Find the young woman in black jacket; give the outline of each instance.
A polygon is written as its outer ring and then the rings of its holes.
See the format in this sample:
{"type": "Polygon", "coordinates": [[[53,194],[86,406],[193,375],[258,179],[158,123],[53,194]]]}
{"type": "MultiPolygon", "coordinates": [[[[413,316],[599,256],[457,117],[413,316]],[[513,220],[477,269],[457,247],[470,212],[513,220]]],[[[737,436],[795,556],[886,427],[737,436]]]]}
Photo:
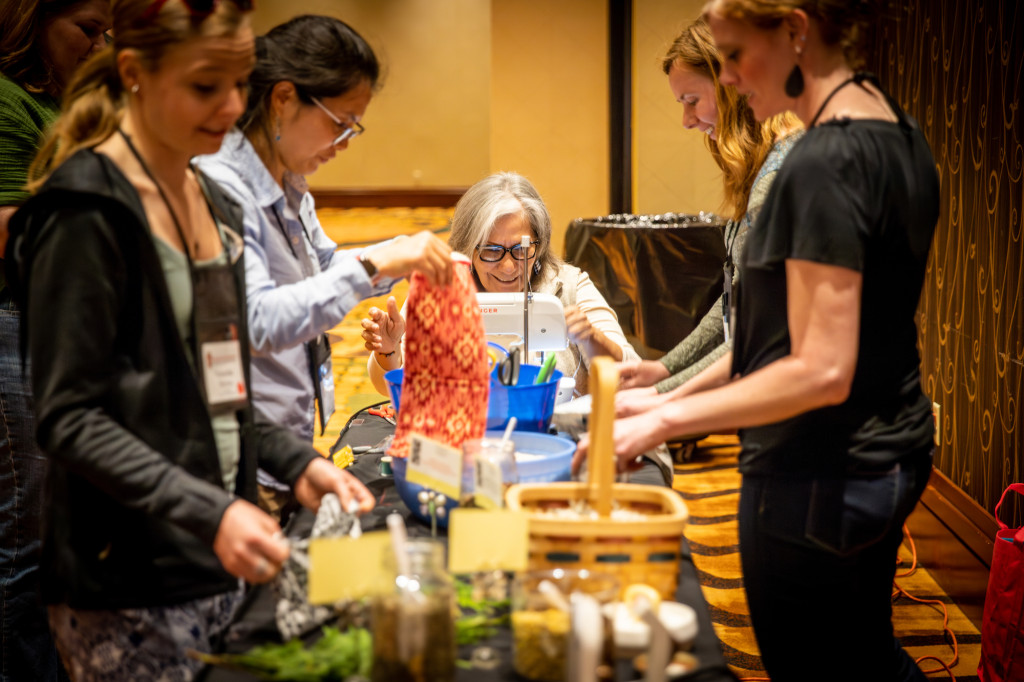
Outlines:
{"type": "Polygon", "coordinates": [[[254,422],[250,405],[241,214],[237,206],[190,165],[191,156],[215,152],[245,107],[244,84],[254,61],[253,38],[246,21],[247,1],[114,0],[114,43],[86,64],[66,94],[64,114],[36,163],[45,176],[13,221],[7,259],[25,316],[27,349],[33,361],[33,385],[40,447],[53,461],[43,558],[43,589],[58,649],[75,680],[189,679],[200,665],[186,656],[186,648],[209,652],[211,639],[226,625],[241,594],[241,581],[266,582],[289,554],[276,522],[253,504],[257,464],[292,485],[300,502],[314,509],[327,491],[369,509],[373,499],[363,486],[284,429],[254,422]]]}

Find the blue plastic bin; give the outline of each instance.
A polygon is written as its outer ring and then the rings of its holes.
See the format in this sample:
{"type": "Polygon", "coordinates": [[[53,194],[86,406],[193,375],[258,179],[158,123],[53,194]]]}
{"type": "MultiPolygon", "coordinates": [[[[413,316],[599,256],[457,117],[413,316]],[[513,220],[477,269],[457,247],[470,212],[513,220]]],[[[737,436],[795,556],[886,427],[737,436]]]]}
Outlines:
{"type": "MultiPolygon", "coordinates": [[[[554,370],[548,381],[538,385],[532,385],[541,368],[539,365],[521,365],[518,383],[511,387],[501,385],[492,372],[488,408],[487,429],[504,429],[512,415],[517,418],[516,430],[546,433],[550,424],[558,391],[558,383],[562,376],[561,372],[554,370]]],[[[391,400],[397,412],[400,408],[401,389],[403,370],[399,368],[387,372],[384,377],[389,389],[391,400]]]]}

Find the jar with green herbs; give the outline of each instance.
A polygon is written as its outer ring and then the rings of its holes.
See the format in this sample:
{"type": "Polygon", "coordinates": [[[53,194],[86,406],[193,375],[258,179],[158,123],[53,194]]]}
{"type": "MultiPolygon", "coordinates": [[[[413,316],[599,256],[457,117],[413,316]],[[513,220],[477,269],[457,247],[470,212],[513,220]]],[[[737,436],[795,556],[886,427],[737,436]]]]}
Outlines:
{"type": "Polygon", "coordinates": [[[384,568],[395,575],[394,591],[374,597],[371,609],[371,623],[374,659],[372,677],[373,682],[453,682],[456,674],[456,650],[454,616],[454,591],[452,582],[445,569],[444,546],[437,541],[425,539],[410,539],[405,544],[406,562],[395,562],[392,552],[385,553],[384,568]],[[396,569],[397,563],[408,564],[404,570],[396,569]]]}

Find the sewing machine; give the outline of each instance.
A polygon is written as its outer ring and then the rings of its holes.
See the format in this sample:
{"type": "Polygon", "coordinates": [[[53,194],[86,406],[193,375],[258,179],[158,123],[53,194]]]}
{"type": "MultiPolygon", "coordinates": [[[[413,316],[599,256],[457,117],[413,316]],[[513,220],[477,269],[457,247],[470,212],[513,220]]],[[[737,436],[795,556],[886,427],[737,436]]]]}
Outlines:
{"type": "MultiPolygon", "coordinates": [[[[488,339],[507,349],[523,342],[523,293],[501,293],[479,292],[477,297],[488,339]]],[[[564,350],[568,345],[567,329],[562,303],[554,294],[532,293],[529,304],[528,346],[531,353],[564,350]]]]}

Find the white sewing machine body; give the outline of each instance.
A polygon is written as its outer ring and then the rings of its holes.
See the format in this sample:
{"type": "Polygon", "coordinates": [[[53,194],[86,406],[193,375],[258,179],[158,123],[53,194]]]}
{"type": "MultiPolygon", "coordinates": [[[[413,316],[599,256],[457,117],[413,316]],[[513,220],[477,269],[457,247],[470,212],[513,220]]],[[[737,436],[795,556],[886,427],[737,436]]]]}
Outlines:
{"type": "MultiPolygon", "coordinates": [[[[477,297],[488,340],[496,342],[506,349],[522,344],[524,320],[523,305],[523,293],[500,293],[478,292],[477,297]]],[[[529,333],[528,346],[531,353],[561,351],[568,347],[567,329],[563,307],[560,300],[552,294],[532,293],[529,303],[529,333]]]]}

